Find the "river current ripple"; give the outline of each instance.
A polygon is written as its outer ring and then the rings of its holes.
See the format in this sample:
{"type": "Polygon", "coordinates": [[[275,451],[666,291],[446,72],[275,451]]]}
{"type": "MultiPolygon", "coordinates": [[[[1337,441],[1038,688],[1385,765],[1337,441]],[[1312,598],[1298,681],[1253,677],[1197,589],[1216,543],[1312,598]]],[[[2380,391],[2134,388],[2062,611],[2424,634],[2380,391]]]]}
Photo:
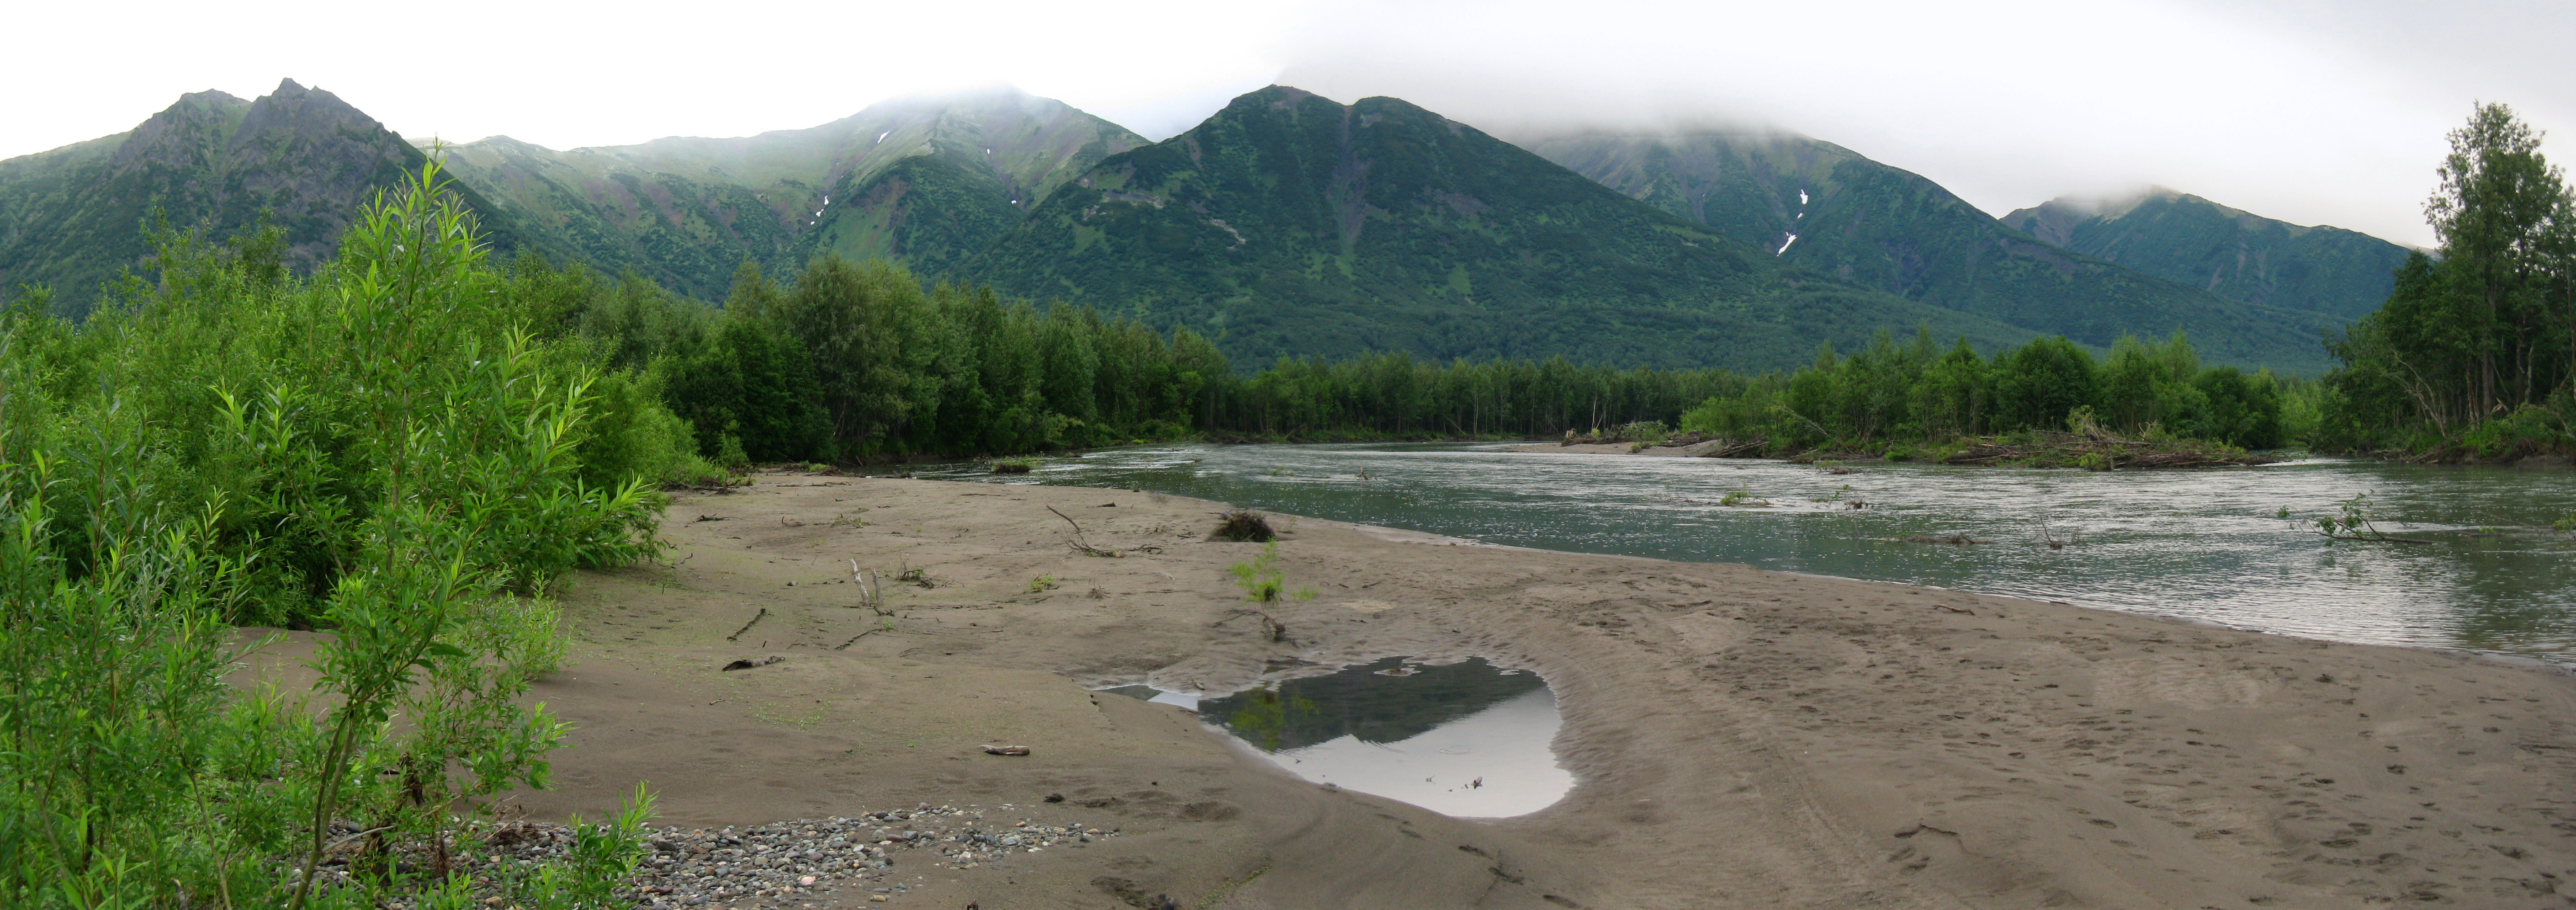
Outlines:
{"type": "Polygon", "coordinates": [[[1770,461],[1519,452],[1491,444],[1142,446],[1040,460],[1028,475],[992,475],[969,463],[915,468],[918,476],[1147,490],[1273,511],[1437,533],[1504,545],[1709,562],[2053,600],[2338,641],[2468,649],[2522,655],[2576,666],[2576,540],[2548,525],[2576,513],[2576,473],[2563,469],[2466,468],[2320,459],[2246,468],[2105,473],[1864,463],[1838,469],[1770,461]],[[2383,530],[2433,544],[2331,542],[2312,533],[2313,519],[2365,494],[2383,530]],[[1983,544],[1905,542],[1954,534],[1983,544]]]}

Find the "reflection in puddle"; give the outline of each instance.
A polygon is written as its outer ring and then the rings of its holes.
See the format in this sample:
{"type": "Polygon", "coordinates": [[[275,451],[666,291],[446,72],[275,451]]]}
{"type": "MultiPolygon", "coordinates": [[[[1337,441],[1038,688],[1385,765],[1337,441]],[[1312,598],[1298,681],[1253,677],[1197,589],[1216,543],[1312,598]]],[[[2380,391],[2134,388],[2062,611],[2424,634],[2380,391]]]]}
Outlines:
{"type": "Polygon", "coordinates": [[[1191,693],[1165,691],[1142,685],[1131,685],[1102,690],[1146,700],[1153,703],[1174,705],[1194,712],[1198,710],[1200,699],[1198,695],[1191,693]]]}
{"type": "Polygon", "coordinates": [[[1498,669],[1480,659],[1430,667],[1393,658],[1327,675],[1285,680],[1272,687],[1205,699],[1138,686],[1109,690],[1196,710],[1202,721],[1226,730],[1303,779],[1397,799],[1457,817],[1501,817],[1530,813],[1555,802],[1573,785],[1572,774],[1557,766],[1550,745],[1561,723],[1551,690],[1534,674],[1498,669]]]}

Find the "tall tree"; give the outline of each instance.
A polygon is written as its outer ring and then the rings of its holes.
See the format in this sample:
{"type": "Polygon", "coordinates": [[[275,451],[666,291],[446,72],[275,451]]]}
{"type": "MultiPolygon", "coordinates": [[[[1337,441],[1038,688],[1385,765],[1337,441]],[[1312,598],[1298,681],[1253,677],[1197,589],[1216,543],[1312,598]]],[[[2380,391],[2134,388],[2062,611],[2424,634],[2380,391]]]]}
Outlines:
{"type": "Polygon", "coordinates": [[[2543,345],[2565,336],[2576,356],[2576,323],[2562,336],[2547,324],[2565,318],[2568,235],[2576,224],[2562,170],[2548,163],[2539,149],[2543,134],[2519,120],[2506,104],[2480,103],[2465,125],[2449,134],[2451,150],[2438,171],[2441,183],[2425,205],[2428,218],[2442,243],[2445,263],[2456,271],[2458,289],[2476,303],[2464,316],[2478,352],[2474,394],[2479,414],[2489,414],[2544,396],[2553,384],[2542,376],[2543,345]]]}

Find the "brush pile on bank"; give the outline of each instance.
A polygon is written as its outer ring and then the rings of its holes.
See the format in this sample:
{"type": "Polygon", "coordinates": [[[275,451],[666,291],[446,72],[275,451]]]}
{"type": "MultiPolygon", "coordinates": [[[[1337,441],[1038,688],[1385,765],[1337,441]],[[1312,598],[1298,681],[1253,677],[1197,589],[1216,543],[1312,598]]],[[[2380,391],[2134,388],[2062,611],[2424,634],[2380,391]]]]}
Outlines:
{"type": "Polygon", "coordinates": [[[2074,434],[2031,434],[2008,440],[1993,438],[1959,440],[1960,449],[1933,453],[1931,460],[1947,464],[2028,467],[2078,467],[2095,470],[2240,466],[2273,463],[2281,459],[2226,445],[2192,441],[2155,441],[2089,438],[2074,434]]]}

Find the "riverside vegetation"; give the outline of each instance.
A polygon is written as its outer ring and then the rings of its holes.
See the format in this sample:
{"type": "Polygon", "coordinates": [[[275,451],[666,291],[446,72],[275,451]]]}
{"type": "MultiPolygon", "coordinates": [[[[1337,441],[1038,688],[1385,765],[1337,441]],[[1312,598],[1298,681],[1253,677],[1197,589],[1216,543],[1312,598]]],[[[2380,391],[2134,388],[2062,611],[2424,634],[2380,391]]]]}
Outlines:
{"type": "Polygon", "coordinates": [[[2442,245],[2439,260],[2419,253],[2408,258],[2385,305],[2330,340],[2330,350],[2344,366],[2327,375],[2318,445],[2334,449],[2393,452],[2428,459],[2494,459],[2576,451],[2576,204],[2561,170],[2538,151],[2542,136],[2501,104],[2482,104],[2464,126],[2450,134],[2451,150],[2439,169],[2440,185],[2425,207],[2442,245]]]}
{"type": "Polygon", "coordinates": [[[481,262],[472,220],[442,190],[433,166],[359,212],[333,261],[306,280],[282,270],[274,231],[218,245],[184,233],[159,235],[159,285],[127,279],[78,330],[22,300],[0,324],[0,786],[0,903],[21,907],[463,907],[492,898],[531,909],[603,906],[634,866],[651,796],[640,789],[623,817],[574,829],[570,847],[545,861],[467,874],[461,858],[480,846],[450,810],[512,786],[543,786],[564,727],[518,697],[564,655],[548,588],[568,570],[651,559],[659,504],[652,480],[699,470],[682,423],[586,339],[532,333],[534,297],[481,262]],[[321,627],[311,692],[250,684],[234,667],[260,649],[234,626],[321,627]]]}

